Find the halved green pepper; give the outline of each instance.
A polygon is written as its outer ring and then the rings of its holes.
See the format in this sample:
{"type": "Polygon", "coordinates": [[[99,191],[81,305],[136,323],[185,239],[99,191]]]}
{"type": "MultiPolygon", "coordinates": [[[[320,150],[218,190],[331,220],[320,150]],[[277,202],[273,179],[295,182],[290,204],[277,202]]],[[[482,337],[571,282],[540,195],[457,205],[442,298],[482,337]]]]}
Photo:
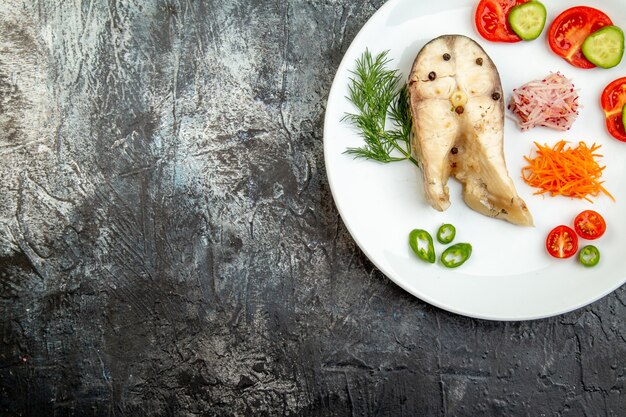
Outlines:
{"type": "Polygon", "coordinates": [[[441,258],[441,263],[445,266],[449,268],[455,268],[460,266],[467,261],[470,257],[472,252],[472,248],[471,244],[467,243],[458,243],[449,247],[442,253],[441,258]]]}
{"type": "Polygon", "coordinates": [[[600,260],[600,252],[594,245],[588,245],[583,247],[579,253],[578,257],[580,262],[586,267],[592,267],[598,264],[600,260]]]}
{"type": "Polygon", "coordinates": [[[427,231],[420,229],[414,229],[409,236],[409,244],[412,249],[417,256],[421,259],[427,262],[431,263],[435,263],[436,257],[434,247],[433,240],[431,236],[427,231]]]}
{"type": "Polygon", "coordinates": [[[437,233],[437,239],[440,243],[444,244],[448,244],[452,242],[455,237],[456,231],[455,227],[451,224],[443,224],[439,229],[437,233]]]}

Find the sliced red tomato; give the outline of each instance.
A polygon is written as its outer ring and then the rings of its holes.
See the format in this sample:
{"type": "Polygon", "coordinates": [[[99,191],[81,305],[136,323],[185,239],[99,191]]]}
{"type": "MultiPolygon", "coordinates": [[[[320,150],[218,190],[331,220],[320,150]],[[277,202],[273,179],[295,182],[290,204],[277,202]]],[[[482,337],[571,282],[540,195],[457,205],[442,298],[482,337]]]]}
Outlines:
{"type": "Polygon", "coordinates": [[[576,233],[569,226],[561,225],[550,231],[546,240],[546,249],[551,256],[558,258],[568,258],[576,254],[578,247],[578,239],[576,233]]]}
{"type": "Polygon", "coordinates": [[[591,7],[583,6],[577,6],[566,10],[559,15],[550,26],[548,33],[548,41],[551,48],[556,54],[562,57],[571,64],[577,67],[586,69],[595,67],[595,65],[588,61],[584,56],[581,49],[584,40],[592,33],[605,26],[609,26],[613,24],[610,18],[601,11],[591,7]]]}
{"type": "Polygon", "coordinates": [[[511,8],[517,5],[525,3],[531,0],[481,0],[478,5],[475,14],[475,23],[477,30],[482,37],[490,41],[497,42],[504,42],[511,43],[518,42],[522,40],[518,35],[514,33],[509,24],[507,16],[511,8]]]}
{"type": "Polygon", "coordinates": [[[601,105],[605,113],[606,123],[607,128],[610,134],[618,140],[626,142],[626,131],[623,123],[622,110],[626,102],[626,77],[624,77],[611,82],[604,90],[601,97],[601,105]]]}
{"type": "Polygon", "coordinates": [[[577,234],[581,237],[588,240],[594,240],[599,238],[606,232],[606,224],[604,218],[598,213],[592,210],[585,210],[576,216],[574,223],[574,227],[577,234]]]}

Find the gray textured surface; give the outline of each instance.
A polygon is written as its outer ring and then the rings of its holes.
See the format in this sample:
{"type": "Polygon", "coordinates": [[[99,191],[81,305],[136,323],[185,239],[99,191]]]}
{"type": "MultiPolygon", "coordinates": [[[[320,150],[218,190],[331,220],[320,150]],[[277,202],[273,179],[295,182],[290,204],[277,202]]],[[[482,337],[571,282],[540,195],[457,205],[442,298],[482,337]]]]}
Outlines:
{"type": "Polygon", "coordinates": [[[491,323],[448,314],[409,296],[374,269],[351,240],[335,209],[324,172],[322,140],[324,105],[335,69],[355,33],[383,2],[317,1],[181,1],[161,2],[101,0],[81,1],[5,0],[0,10],[0,415],[191,416],[295,415],[312,416],[625,416],[626,294],[623,289],[582,310],[556,318],[526,323],[491,323]]]}

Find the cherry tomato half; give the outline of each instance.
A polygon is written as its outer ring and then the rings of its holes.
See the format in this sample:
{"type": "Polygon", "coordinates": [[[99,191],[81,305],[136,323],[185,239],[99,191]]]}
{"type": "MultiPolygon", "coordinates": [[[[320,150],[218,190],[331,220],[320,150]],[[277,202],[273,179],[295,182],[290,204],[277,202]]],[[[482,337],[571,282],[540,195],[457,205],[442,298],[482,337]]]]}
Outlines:
{"type": "Polygon", "coordinates": [[[622,112],[623,108],[626,103],[626,77],[623,77],[611,82],[604,90],[601,96],[601,105],[604,111],[607,129],[612,136],[621,141],[626,142],[626,131],[623,123],[622,112]]]}
{"type": "Polygon", "coordinates": [[[568,258],[576,254],[578,247],[578,239],[576,233],[569,226],[561,225],[550,231],[546,240],[546,249],[551,256],[558,258],[568,258]]]}
{"type": "Polygon", "coordinates": [[[606,232],[606,224],[604,218],[598,213],[592,210],[585,210],[576,216],[574,223],[574,227],[578,235],[583,238],[589,240],[594,240],[599,238],[606,232]]]}
{"type": "Polygon", "coordinates": [[[613,24],[610,18],[601,11],[591,7],[583,6],[577,6],[566,10],[557,17],[551,25],[548,32],[548,41],[551,48],[556,54],[562,57],[574,66],[586,69],[596,67],[584,57],[581,48],[584,41],[590,34],[605,26],[609,26],[613,24]]]}
{"type": "Polygon", "coordinates": [[[511,43],[518,42],[522,40],[518,35],[514,33],[509,24],[507,16],[510,10],[515,6],[528,2],[529,0],[481,0],[478,5],[475,14],[475,21],[476,29],[482,37],[490,41],[497,42],[504,42],[511,43]]]}

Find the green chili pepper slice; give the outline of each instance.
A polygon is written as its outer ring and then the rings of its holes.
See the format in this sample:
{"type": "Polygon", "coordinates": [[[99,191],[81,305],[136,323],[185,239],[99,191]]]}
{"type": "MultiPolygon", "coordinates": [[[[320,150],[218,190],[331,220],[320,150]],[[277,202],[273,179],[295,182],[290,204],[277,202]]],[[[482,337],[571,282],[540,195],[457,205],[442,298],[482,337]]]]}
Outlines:
{"type": "Polygon", "coordinates": [[[446,267],[451,268],[455,268],[460,266],[467,261],[470,257],[472,252],[472,248],[471,244],[467,243],[459,243],[449,247],[442,253],[441,258],[441,263],[446,267]]]}
{"type": "Polygon", "coordinates": [[[426,231],[421,229],[414,229],[409,236],[409,244],[412,249],[417,256],[421,259],[427,262],[431,263],[435,263],[436,257],[432,238],[430,234],[426,231]]]}
{"type": "Polygon", "coordinates": [[[581,264],[587,267],[592,267],[598,264],[600,260],[600,252],[594,245],[588,245],[583,247],[579,253],[578,257],[581,264]]]}
{"type": "Polygon", "coordinates": [[[447,244],[451,243],[454,239],[456,234],[456,228],[451,224],[443,224],[439,229],[437,233],[437,240],[442,244],[447,244]]]}

